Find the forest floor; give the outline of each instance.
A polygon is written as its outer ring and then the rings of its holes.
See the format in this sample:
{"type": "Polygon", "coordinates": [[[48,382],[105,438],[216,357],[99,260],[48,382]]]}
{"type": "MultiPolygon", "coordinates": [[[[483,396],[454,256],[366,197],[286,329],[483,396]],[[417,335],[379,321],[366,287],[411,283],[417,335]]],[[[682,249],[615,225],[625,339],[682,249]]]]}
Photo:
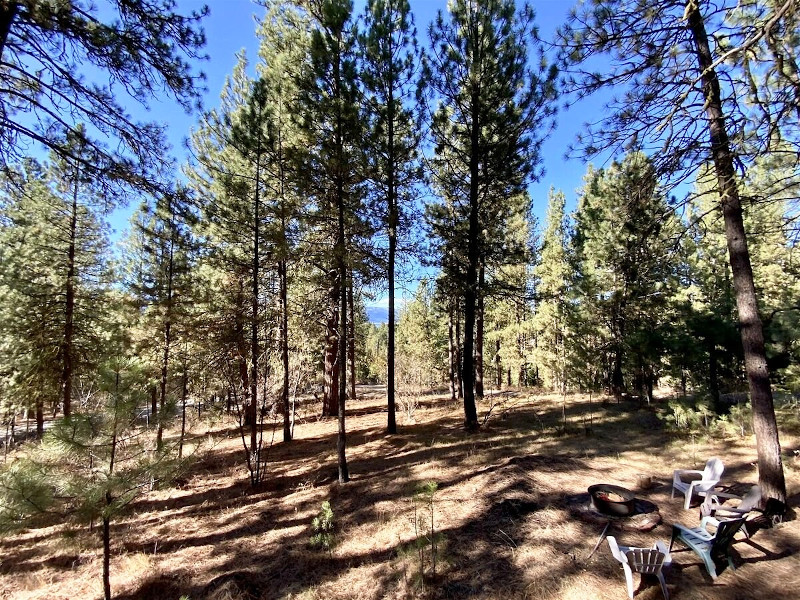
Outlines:
{"type": "MultiPolygon", "coordinates": [[[[291,444],[274,443],[269,451],[265,484],[253,490],[250,485],[239,434],[229,416],[193,422],[195,460],[178,486],[145,494],[112,527],[111,587],[119,600],[383,599],[419,598],[544,599],[625,599],[625,577],[604,543],[588,558],[603,528],[601,523],[580,520],[569,509],[567,500],[599,482],[626,486],[657,506],[664,521],[650,532],[611,531],[623,545],[651,546],[658,538],[669,542],[672,522],[697,526],[699,509],[683,510],[682,497],[669,498],[673,468],[701,468],[708,457],[720,456],[725,463],[723,482],[745,489],[756,481],[754,438],[717,439],[679,437],[666,432],[656,413],[661,409],[630,402],[601,404],[584,396],[568,396],[565,408],[560,397],[514,391],[486,400],[479,408],[480,419],[492,410],[477,434],[463,431],[463,408],[441,396],[423,396],[398,414],[399,434],[387,435],[384,400],[378,388],[361,388],[359,400],[347,403],[347,453],[351,482],[337,484],[336,419],[318,419],[319,404],[305,405],[291,444]],[[335,515],[335,545],[330,552],[311,547],[312,521],[328,499],[335,515]],[[413,500],[419,484],[431,481],[438,485],[432,503],[436,543],[436,576],[432,574],[430,546],[421,527],[429,528],[430,504],[413,500]],[[424,552],[425,580],[420,581],[420,546],[424,552]],[[650,486],[641,488],[643,474],[653,479],[650,486]],[[564,435],[562,408],[569,427],[564,435]]],[[[101,599],[102,548],[98,530],[64,523],[34,528],[0,540],[0,599],[101,599]]],[[[677,546],[666,579],[672,599],[795,599],[800,589],[800,519],[759,532],[751,541],[738,538],[733,547],[735,571],[727,569],[713,582],[694,553],[677,546]]],[[[800,439],[784,431],[781,438],[791,507],[800,504],[800,439]]],[[[642,600],[662,598],[657,582],[646,579],[635,596],[642,600]]]]}

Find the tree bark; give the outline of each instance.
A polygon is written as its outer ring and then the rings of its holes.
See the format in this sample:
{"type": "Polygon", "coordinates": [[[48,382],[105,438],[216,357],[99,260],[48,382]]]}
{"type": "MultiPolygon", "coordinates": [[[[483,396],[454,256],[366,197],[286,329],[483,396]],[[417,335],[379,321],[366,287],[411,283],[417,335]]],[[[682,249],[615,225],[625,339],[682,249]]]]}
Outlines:
{"type": "Polygon", "coordinates": [[[71,397],[73,377],[73,351],[76,267],[75,262],[77,227],[78,193],[80,174],[80,168],[76,163],[70,218],[67,264],[67,272],[65,286],[65,318],[64,335],[62,351],[63,357],[63,367],[61,380],[63,412],[65,418],[69,418],[71,414],[71,397]]]}
{"type": "Polygon", "coordinates": [[[501,348],[501,342],[499,336],[496,341],[495,354],[496,376],[496,381],[497,389],[500,390],[502,389],[503,379],[503,371],[501,358],[500,354],[501,348]]]}
{"type": "Polygon", "coordinates": [[[713,59],[703,17],[700,12],[698,0],[687,0],[686,11],[688,26],[694,40],[702,80],[712,153],[718,184],[730,263],[733,276],[746,369],[749,385],[758,457],[759,482],[764,500],[771,497],[786,502],[786,488],[781,456],[781,451],[767,364],[762,323],[759,315],[753,274],[743,220],[743,213],[735,176],[735,169],[724,117],[720,84],[713,66],[713,59]]]}
{"type": "MultiPolygon", "coordinates": [[[[112,600],[110,581],[110,517],[104,516],[102,520],[102,533],[103,551],[102,574],[102,578],[105,600],[112,600]]],[[[109,492],[105,498],[108,505],[111,501],[109,492]]]]}
{"type": "MultiPolygon", "coordinates": [[[[283,127],[277,127],[277,157],[280,205],[280,245],[281,257],[278,262],[280,315],[280,346],[283,375],[281,390],[281,405],[283,417],[283,442],[287,443],[292,440],[293,432],[290,407],[289,335],[288,316],[288,258],[290,254],[289,245],[287,234],[288,223],[291,217],[290,210],[287,206],[286,193],[286,171],[285,164],[286,158],[283,148],[283,127]]],[[[279,121],[282,122],[284,106],[281,99],[278,106],[280,114],[279,121]]]]}
{"type": "MultiPolygon", "coordinates": [[[[188,394],[188,372],[185,351],[184,349],[183,366],[182,389],[181,393],[182,415],[181,428],[178,451],[178,458],[181,459],[185,437],[186,423],[186,406],[188,394]]],[[[200,403],[198,399],[198,418],[199,416],[200,408],[200,403]]]]}
{"type": "Polygon", "coordinates": [[[455,309],[455,351],[456,369],[455,373],[458,396],[459,399],[463,399],[464,395],[463,390],[463,381],[461,376],[462,372],[462,352],[463,345],[461,331],[461,314],[460,307],[456,305],[455,309]]]}
{"type": "Polygon", "coordinates": [[[14,19],[19,9],[19,2],[2,2],[0,5],[0,58],[1,58],[6,44],[7,38],[11,28],[14,19]]]}
{"type": "Polygon", "coordinates": [[[260,199],[261,135],[259,135],[257,144],[254,201],[253,246],[251,292],[251,309],[252,313],[250,339],[251,351],[250,398],[250,419],[251,423],[250,440],[250,452],[253,458],[252,466],[255,477],[254,483],[258,483],[260,470],[260,463],[258,439],[259,424],[258,413],[258,363],[260,356],[260,352],[258,336],[259,316],[259,282],[260,260],[260,199]]]}
{"type": "Polygon", "coordinates": [[[348,357],[349,385],[348,399],[355,400],[356,396],[355,359],[355,321],[354,292],[353,288],[354,284],[352,270],[348,270],[347,296],[348,310],[347,353],[348,357]]]}
{"type": "Polygon", "coordinates": [[[476,312],[475,362],[475,391],[477,401],[482,401],[484,396],[484,363],[483,359],[484,355],[484,311],[485,307],[484,296],[484,287],[485,267],[481,262],[479,269],[478,282],[478,292],[476,312]]]}
{"type": "MultiPolygon", "coordinates": [[[[395,177],[394,100],[393,93],[394,89],[390,84],[387,102],[388,112],[388,138],[388,188],[387,193],[388,215],[388,292],[389,296],[387,370],[388,433],[392,434],[397,432],[395,410],[395,306],[394,302],[395,284],[395,267],[398,221],[399,219],[395,185],[395,177]]],[[[390,72],[390,80],[394,80],[390,72]]],[[[389,64],[393,66],[393,61],[389,64]]]]}
{"type": "Polygon", "coordinates": [[[280,319],[280,332],[281,360],[283,373],[283,377],[281,393],[281,401],[283,416],[283,441],[288,442],[292,440],[291,417],[290,413],[289,396],[290,385],[289,376],[289,352],[288,329],[288,287],[287,260],[281,260],[278,266],[279,276],[281,312],[280,319]]]}
{"type": "Polygon", "coordinates": [[[35,408],[36,426],[36,438],[40,440],[42,439],[44,432],[44,410],[43,401],[41,397],[37,397],[36,402],[35,408]]]}
{"type": "Polygon", "coordinates": [[[174,221],[172,201],[169,199],[170,205],[170,234],[167,267],[167,291],[165,320],[164,324],[163,345],[161,372],[159,406],[162,413],[162,419],[159,418],[156,441],[157,450],[161,450],[163,444],[164,410],[166,402],[166,393],[171,342],[172,310],[173,283],[174,271],[174,231],[175,225],[174,221]]]}
{"type": "Polygon", "coordinates": [[[329,304],[326,317],[326,339],[324,365],[323,416],[334,416],[338,414],[339,398],[339,365],[337,361],[339,341],[337,331],[337,323],[339,299],[339,291],[338,280],[335,269],[329,273],[329,285],[328,298],[329,304]]]}
{"type": "MultiPolygon", "coordinates": [[[[338,430],[337,443],[338,467],[338,481],[343,484],[350,480],[346,458],[345,406],[347,387],[346,351],[347,323],[347,252],[345,228],[345,199],[344,178],[345,160],[342,113],[340,104],[336,118],[335,136],[337,169],[335,176],[335,199],[337,214],[336,258],[339,281],[339,310],[337,362],[339,366],[338,430]]],[[[334,64],[335,94],[342,90],[341,52],[338,52],[334,64]]]]}
{"type": "Polygon", "coordinates": [[[457,399],[457,389],[456,382],[458,366],[456,355],[456,344],[454,338],[454,308],[451,306],[448,312],[448,345],[449,367],[449,386],[451,399],[454,403],[457,399]]]}
{"type": "MultiPolygon", "coordinates": [[[[479,246],[479,190],[480,162],[478,153],[480,134],[480,127],[477,114],[473,114],[470,129],[469,186],[469,217],[467,247],[467,267],[464,297],[464,336],[462,374],[464,400],[465,428],[469,431],[478,430],[478,423],[475,396],[475,334],[476,314],[479,291],[478,286],[479,246]]],[[[478,90],[473,90],[471,102],[475,111],[480,106],[478,90]]]]}
{"type": "MultiPolygon", "coordinates": [[[[245,334],[244,313],[245,309],[244,282],[242,277],[237,277],[237,298],[235,322],[235,333],[238,358],[237,359],[240,379],[242,384],[242,388],[244,411],[244,421],[242,425],[245,427],[249,425],[251,416],[249,395],[250,393],[250,384],[246,359],[247,353],[245,334]]],[[[238,393],[236,396],[238,405],[238,393]]]]}

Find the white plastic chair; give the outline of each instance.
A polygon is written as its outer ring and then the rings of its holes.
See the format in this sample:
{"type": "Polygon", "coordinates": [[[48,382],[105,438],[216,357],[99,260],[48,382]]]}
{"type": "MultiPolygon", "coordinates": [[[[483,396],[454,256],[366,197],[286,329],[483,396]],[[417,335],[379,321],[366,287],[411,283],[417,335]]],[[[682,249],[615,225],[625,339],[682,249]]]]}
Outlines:
{"type": "Polygon", "coordinates": [[[707,462],[703,471],[693,470],[674,470],[673,477],[672,497],[674,498],[676,489],[685,495],[684,509],[689,509],[692,497],[695,494],[705,497],[719,483],[724,467],[722,461],[718,458],[711,458],[707,462]],[[686,481],[682,478],[687,475],[701,475],[699,480],[686,481]]]}
{"type": "Polygon", "coordinates": [[[643,575],[653,575],[658,578],[665,600],[669,600],[668,591],[662,571],[663,566],[671,563],[670,553],[664,542],[657,541],[653,548],[643,548],[619,546],[614,536],[607,536],[607,541],[614,558],[621,563],[625,574],[629,599],[634,599],[633,575],[634,571],[643,575]]]}

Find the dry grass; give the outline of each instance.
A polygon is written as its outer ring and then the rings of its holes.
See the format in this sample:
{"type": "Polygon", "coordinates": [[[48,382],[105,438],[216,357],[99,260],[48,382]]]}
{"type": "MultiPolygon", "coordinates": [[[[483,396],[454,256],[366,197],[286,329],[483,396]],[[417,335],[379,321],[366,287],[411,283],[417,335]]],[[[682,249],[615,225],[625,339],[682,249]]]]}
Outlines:
{"type": "MultiPolygon", "coordinates": [[[[192,600],[476,598],[509,600],[518,598],[607,599],[626,598],[623,574],[604,545],[587,561],[601,528],[569,516],[563,497],[582,492],[592,483],[605,482],[636,488],[639,474],[652,474],[654,486],[638,494],[659,506],[665,523],[649,533],[616,533],[625,545],[651,545],[657,538],[669,539],[671,522],[696,523],[698,510],[684,511],[680,499],[669,499],[672,468],[700,467],[707,457],[718,454],[726,461],[725,481],[751,485],[756,479],[753,439],[687,441],[666,435],[652,411],[625,404],[594,405],[594,427],[588,436],[583,429],[589,402],[582,396],[568,398],[569,435],[561,434],[561,397],[512,395],[499,405],[477,435],[463,432],[461,408],[436,395],[419,399],[413,417],[395,437],[386,435],[382,398],[373,390],[348,408],[348,459],[352,481],[344,486],[336,483],[336,420],[309,418],[299,424],[292,444],[276,443],[270,451],[269,480],[257,491],[249,487],[238,433],[229,421],[196,424],[195,431],[210,428],[195,440],[205,450],[180,487],[149,494],[135,505],[132,514],[113,525],[112,589],[117,597],[131,600],[188,598],[192,600]],[[438,482],[434,503],[435,528],[440,535],[436,580],[428,576],[422,588],[414,539],[412,496],[418,483],[438,482]],[[330,500],[337,520],[337,545],[331,554],[310,548],[311,522],[324,500],[330,500]]],[[[0,599],[100,599],[101,549],[98,534],[58,524],[21,533],[0,541],[0,599]]],[[[697,599],[796,598],[800,583],[800,525],[795,520],[734,545],[737,571],[726,570],[713,584],[692,552],[678,551],[667,579],[672,597],[697,599]]],[[[800,498],[800,465],[787,458],[786,471],[792,505],[800,498]]],[[[636,596],[644,600],[662,597],[659,587],[647,581],[636,596]]],[[[785,434],[782,441],[790,457],[798,440],[785,434]]],[[[482,416],[492,404],[487,400],[481,408],[482,416]]]]}

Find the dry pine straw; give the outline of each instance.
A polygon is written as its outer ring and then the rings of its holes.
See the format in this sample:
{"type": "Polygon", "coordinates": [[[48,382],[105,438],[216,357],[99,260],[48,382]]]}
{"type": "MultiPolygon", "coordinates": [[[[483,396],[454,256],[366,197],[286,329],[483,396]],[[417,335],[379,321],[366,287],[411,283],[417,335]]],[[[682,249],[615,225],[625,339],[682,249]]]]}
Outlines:
{"type": "MultiPolygon", "coordinates": [[[[113,528],[112,588],[117,599],[236,600],[263,598],[329,599],[374,598],[518,598],[609,599],[626,597],[624,578],[605,543],[587,560],[602,528],[573,518],[564,507],[564,496],[583,492],[592,483],[604,482],[635,488],[640,474],[652,475],[653,485],[637,494],[659,505],[665,523],[649,533],[616,532],[621,544],[650,546],[656,539],[669,539],[671,522],[696,525],[699,510],[683,511],[681,498],[669,499],[672,469],[699,467],[711,455],[721,456],[726,464],[724,481],[746,486],[756,481],[754,439],[690,441],[667,436],[652,411],[629,404],[591,404],[592,428],[587,436],[590,406],[585,395],[567,398],[568,433],[562,434],[562,398],[516,392],[503,398],[477,435],[462,431],[462,409],[438,395],[420,399],[415,413],[401,415],[400,434],[386,435],[383,402],[377,390],[366,390],[348,408],[348,460],[352,481],[344,486],[336,483],[336,420],[313,418],[319,406],[308,406],[291,444],[275,443],[270,450],[267,482],[257,490],[249,488],[240,439],[230,419],[193,423],[197,460],[180,486],[147,494],[113,528]],[[420,585],[418,556],[414,548],[413,495],[418,483],[435,480],[434,526],[438,535],[436,579],[430,575],[430,554],[425,554],[426,581],[420,585]],[[337,545],[331,553],[310,548],[311,522],[324,500],[330,500],[337,520],[337,545]]],[[[101,599],[101,549],[98,532],[63,524],[28,530],[0,541],[0,599],[101,599]]],[[[736,572],[728,570],[712,583],[694,553],[677,551],[667,579],[671,597],[696,599],[797,598],[800,587],[800,526],[796,520],[735,544],[736,572]]],[[[785,465],[791,504],[796,504],[800,490],[800,465],[788,458],[785,465]]],[[[662,598],[658,585],[646,579],[636,598],[662,598]]],[[[785,434],[782,441],[790,456],[798,440],[785,434]]],[[[481,418],[490,408],[490,399],[480,407],[481,418]]],[[[428,513],[417,507],[427,524],[428,513]]]]}

